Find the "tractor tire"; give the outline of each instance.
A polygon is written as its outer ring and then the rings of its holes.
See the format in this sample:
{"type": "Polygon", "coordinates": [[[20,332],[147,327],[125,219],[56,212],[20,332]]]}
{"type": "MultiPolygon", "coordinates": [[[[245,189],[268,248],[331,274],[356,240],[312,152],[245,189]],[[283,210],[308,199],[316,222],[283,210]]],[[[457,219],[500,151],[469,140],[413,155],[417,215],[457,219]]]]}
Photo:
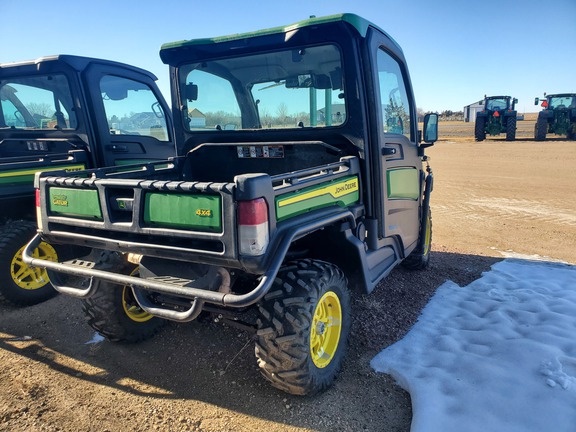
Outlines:
{"type": "Polygon", "coordinates": [[[514,141],[516,136],[516,132],[517,120],[515,116],[511,116],[507,118],[506,129],[506,141],[514,141]]]}
{"type": "Polygon", "coordinates": [[[486,118],[484,117],[476,117],[475,124],[475,140],[478,141],[483,141],[486,137],[486,129],[485,131],[486,123],[486,118]]]}
{"type": "Polygon", "coordinates": [[[534,139],[537,141],[543,141],[546,139],[546,135],[548,127],[548,123],[546,119],[540,116],[539,115],[537,121],[535,125],[534,139]]]}
{"type": "Polygon", "coordinates": [[[346,277],[338,267],[322,261],[306,259],[292,262],[281,268],[271,289],[259,305],[260,317],[257,322],[258,328],[256,339],[255,352],[261,373],[273,386],[291,394],[300,395],[310,395],[323,391],[331,385],[340,369],[345,354],[350,326],[350,299],[346,277]]]}
{"type": "MultiPolygon", "coordinates": [[[[167,321],[151,315],[140,308],[134,298],[131,288],[127,286],[122,286],[102,281],[96,281],[99,285],[94,295],[82,301],[82,308],[89,325],[100,334],[112,342],[134,343],[143,341],[152,337],[166,325],[167,321]]],[[[137,266],[127,273],[133,275],[137,273],[137,266]]]]}
{"type": "Polygon", "coordinates": [[[432,240],[432,220],[431,211],[429,208],[425,223],[426,227],[424,233],[425,236],[423,245],[418,247],[402,261],[402,265],[409,270],[421,270],[425,269],[429,266],[432,240]]]}
{"type": "MultiPolygon", "coordinates": [[[[0,301],[11,303],[18,306],[27,306],[37,304],[54,297],[57,293],[50,283],[49,278],[45,269],[36,267],[31,267],[23,262],[22,253],[24,248],[36,233],[36,223],[20,220],[10,222],[3,226],[0,232],[0,301]]],[[[47,243],[41,242],[39,246],[33,253],[34,257],[54,261],[58,260],[57,254],[54,248],[47,243]]]]}

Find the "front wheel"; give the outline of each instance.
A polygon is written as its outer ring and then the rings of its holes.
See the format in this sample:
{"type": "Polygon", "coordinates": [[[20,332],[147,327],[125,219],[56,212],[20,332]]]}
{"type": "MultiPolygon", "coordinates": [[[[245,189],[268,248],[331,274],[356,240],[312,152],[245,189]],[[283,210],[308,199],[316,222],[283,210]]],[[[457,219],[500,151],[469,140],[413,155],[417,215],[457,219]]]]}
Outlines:
{"type": "MultiPolygon", "coordinates": [[[[95,283],[99,285],[94,295],[82,301],[82,308],[91,327],[112,342],[136,343],[151,338],[166,324],[165,320],[153,316],[142,310],[136,301],[130,287],[126,286],[121,286],[100,280],[95,283]]],[[[131,276],[137,275],[138,267],[132,269],[131,276]]]]}
{"type": "Polygon", "coordinates": [[[273,286],[259,306],[260,314],[255,352],[261,372],[275,387],[292,394],[301,395],[310,395],[324,390],[332,384],[341,366],[345,353],[350,326],[350,299],[346,278],[339,268],[323,261],[306,259],[290,263],[279,271],[273,286]]]}
{"type": "MultiPolygon", "coordinates": [[[[22,253],[26,245],[34,236],[36,232],[36,225],[29,221],[14,221],[5,225],[0,232],[0,300],[4,300],[16,305],[24,306],[37,304],[49,299],[58,294],[51,285],[46,270],[38,267],[32,267],[23,262],[22,253]]],[[[56,250],[49,244],[42,241],[33,252],[33,257],[53,261],[58,261],[56,250]]]]}

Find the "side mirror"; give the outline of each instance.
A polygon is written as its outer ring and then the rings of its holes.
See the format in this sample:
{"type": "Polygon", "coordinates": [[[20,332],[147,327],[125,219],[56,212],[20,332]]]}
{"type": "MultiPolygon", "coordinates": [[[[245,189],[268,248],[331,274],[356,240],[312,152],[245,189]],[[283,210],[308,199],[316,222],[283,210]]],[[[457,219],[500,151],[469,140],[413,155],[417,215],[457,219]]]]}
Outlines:
{"type": "Polygon", "coordinates": [[[538,105],[539,103],[539,99],[540,98],[536,97],[534,103],[534,105],[538,105]]]}
{"type": "Polygon", "coordinates": [[[518,103],[518,99],[516,98],[513,99],[513,104],[517,104],[518,103]]]}
{"type": "Polygon", "coordinates": [[[187,83],[184,88],[184,98],[188,101],[196,101],[198,98],[198,86],[192,83],[187,83]]]}
{"type": "Polygon", "coordinates": [[[431,145],[438,140],[438,114],[434,113],[430,113],[425,115],[424,122],[424,142],[428,143],[431,145]]]}

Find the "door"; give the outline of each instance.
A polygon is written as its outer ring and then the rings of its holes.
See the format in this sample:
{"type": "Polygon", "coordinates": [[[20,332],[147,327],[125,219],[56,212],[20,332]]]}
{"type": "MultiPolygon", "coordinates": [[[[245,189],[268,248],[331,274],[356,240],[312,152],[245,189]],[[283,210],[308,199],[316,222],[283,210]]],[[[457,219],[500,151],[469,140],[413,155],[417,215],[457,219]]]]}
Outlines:
{"type": "Polygon", "coordinates": [[[95,63],[88,68],[84,75],[84,82],[88,87],[89,98],[92,103],[92,115],[97,143],[97,152],[100,166],[110,166],[161,160],[176,155],[175,145],[173,141],[172,122],[167,105],[150,75],[139,73],[134,69],[113,65],[95,63]]]}
{"type": "Polygon", "coordinates": [[[418,155],[417,136],[417,123],[408,76],[401,63],[388,51],[383,46],[378,46],[376,55],[377,75],[377,84],[380,109],[378,150],[380,157],[380,187],[381,197],[379,201],[380,229],[385,238],[393,237],[401,240],[405,251],[413,249],[418,241],[420,221],[421,187],[421,160],[418,155]]]}

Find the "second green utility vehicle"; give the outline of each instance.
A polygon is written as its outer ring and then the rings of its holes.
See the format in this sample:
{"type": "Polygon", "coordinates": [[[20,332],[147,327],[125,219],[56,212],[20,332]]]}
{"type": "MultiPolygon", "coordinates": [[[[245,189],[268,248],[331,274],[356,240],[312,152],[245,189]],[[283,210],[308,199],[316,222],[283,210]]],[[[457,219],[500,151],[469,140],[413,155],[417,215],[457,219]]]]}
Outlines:
{"type": "Polygon", "coordinates": [[[24,253],[26,263],[47,268],[58,290],[84,299],[85,309],[94,316],[93,327],[110,337],[127,340],[118,311],[109,306],[116,290],[131,290],[141,310],[160,318],[182,322],[194,320],[203,312],[254,331],[256,359],[264,376],[276,387],[294,394],[312,394],[330,386],[342,364],[351,323],[350,294],[368,293],[400,263],[417,270],[427,267],[430,257],[432,230],[430,199],[434,180],[424,150],[437,139],[437,115],[426,116],[422,133],[418,128],[415,102],[405,58],[400,46],[383,30],[356,15],[346,14],[310,19],[287,26],[230,36],[164,44],[159,55],[170,67],[177,147],[181,156],[163,162],[149,163],[130,169],[106,168],[73,173],[62,171],[37,175],[39,233],[24,253]],[[34,258],[30,252],[42,241],[92,248],[91,254],[57,262],[34,258]]]}
{"type": "MultiPolygon", "coordinates": [[[[35,172],[60,169],[71,172],[91,168],[165,159],[176,154],[172,134],[172,124],[168,108],[155,83],[156,78],[152,73],[127,64],[100,59],[68,55],[55,55],[28,61],[0,64],[0,299],[19,305],[29,305],[42,302],[55,294],[45,270],[30,267],[22,261],[22,249],[36,233],[36,217],[33,182],[35,172]]],[[[37,257],[57,261],[59,253],[67,253],[61,247],[42,242],[34,252],[37,257]]]]}

